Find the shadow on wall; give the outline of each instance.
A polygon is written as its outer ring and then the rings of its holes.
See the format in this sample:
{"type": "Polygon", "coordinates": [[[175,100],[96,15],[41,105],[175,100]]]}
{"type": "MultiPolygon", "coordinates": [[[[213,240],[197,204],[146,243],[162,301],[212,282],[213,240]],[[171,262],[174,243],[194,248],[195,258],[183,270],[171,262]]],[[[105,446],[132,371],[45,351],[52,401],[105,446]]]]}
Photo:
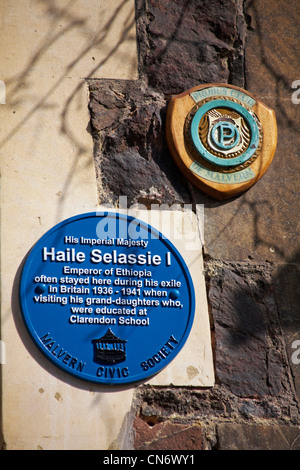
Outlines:
{"type": "MultiPolygon", "coordinates": [[[[136,61],[130,63],[126,49],[132,44],[135,51],[135,23],[133,2],[129,0],[118,0],[110,3],[109,8],[102,6],[98,0],[91,0],[87,2],[80,0],[37,0],[25,2],[23,6],[12,6],[13,2],[2,2],[3,24],[8,32],[13,30],[15,35],[3,37],[3,56],[7,65],[0,78],[5,80],[6,93],[5,104],[1,104],[6,113],[8,132],[4,134],[4,124],[0,130],[0,152],[4,155],[13,148],[11,144],[22,140],[27,130],[27,122],[31,124],[28,147],[10,158],[16,159],[28,167],[34,172],[32,154],[39,152],[39,160],[46,169],[48,165],[48,161],[38,145],[41,135],[46,135],[50,141],[54,137],[48,120],[50,116],[62,137],[61,142],[67,141],[73,153],[73,165],[65,176],[55,219],[60,220],[65,198],[75,173],[77,173],[93,160],[82,157],[87,150],[80,136],[75,133],[72,125],[79,107],[87,108],[88,95],[86,81],[97,73],[102,75],[124,73],[113,68],[113,62],[124,63],[125,73],[129,75],[135,75],[136,61]],[[87,99],[81,104],[81,97],[85,88],[87,99]],[[84,9],[80,9],[80,4],[84,4],[84,9]]],[[[13,311],[19,312],[17,305],[17,287],[15,284],[13,295],[14,300],[13,311]]],[[[32,352],[28,337],[23,338],[25,344],[32,352]]],[[[0,422],[0,448],[2,444],[2,422],[0,422]]],[[[20,327],[20,317],[16,316],[17,328],[20,327]]],[[[63,145],[56,150],[63,153],[63,145]]],[[[55,172],[48,177],[56,178],[55,172]]],[[[0,408],[2,404],[0,388],[0,408]]],[[[0,421],[3,414],[0,409],[0,421]]],[[[9,181],[12,187],[15,182],[9,181]]],[[[89,122],[87,117],[87,132],[89,122]]],[[[18,282],[18,273],[15,282],[18,282]]]]}
{"type": "Polygon", "coordinates": [[[234,394],[241,397],[258,397],[271,396],[283,399],[289,395],[292,403],[294,399],[294,382],[291,371],[294,368],[296,378],[295,382],[298,394],[300,397],[299,380],[299,372],[292,361],[292,341],[299,338],[300,324],[300,293],[297,273],[299,269],[297,265],[299,254],[291,262],[276,269],[271,263],[261,263],[250,261],[238,261],[227,262],[220,260],[211,260],[206,263],[206,268],[208,292],[215,343],[215,361],[217,382],[226,386],[234,394]]]}
{"type": "Polygon", "coordinates": [[[198,2],[191,0],[184,0],[173,2],[136,0],[138,42],[139,52],[139,70],[140,78],[146,80],[156,91],[165,93],[165,96],[181,92],[202,83],[221,82],[230,82],[236,85],[243,86],[244,75],[243,70],[243,58],[245,34],[245,24],[243,14],[243,0],[234,1],[226,0],[221,3],[217,0],[207,1],[201,1],[201,9],[198,2]]]}
{"type": "Polygon", "coordinates": [[[246,67],[249,60],[249,67],[246,73],[246,85],[254,86],[254,80],[265,95],[272,98],[280,123],[299,133],[300,129],[300,122],[296,113],[291,112],[298,108],[292,105],[292,84],[294,80],[299,79],[300,69],[299,53],[300,49],[297,34],[300,18],[297,0],[292,0],[287,4],[283,0],[269,1],[267,7],[259,0],[245,0],[245,11],[250,32],[249,36],[255,36],[255,45],[256,65],[260,66],[260,73],[251,73],[253,47],[254,41],[249,40],[249,50],[246,56],[246,67]]]}
{"type": "MultiPolygon", "coordinates": [[[[97,71],[101,74],[101,69],[118,50],[124,42],[128,40],[135,22],[133,9],[129,11],[119,38],[114,43],[110,43],[111,48],[107,51],[106,39],[122,18],[123,10],[129,0],[122,0],[112,12],[104,25],[99,17],[100,24],[96,33],[88,27],[89,11],[85,16],[72,14],[70,6],[75,2],[70,2],[64,7],[60,7],[61,3],[57,0],[39,0],[39,4],[43,5],[45,17],[49,19],[49,26],[42,39],[37,44],[36,50],[24,68],[14,76],[5,81],[8,88],[6,101],[8,106],[13,110],[18,104],[37,101],[23,118],[12,130],[9,135],[5,136],[1,141],[1,145],[14,136],[28,119],[36,112],[41,109],[46,109],[51,106],[50,99],[65,78],[72,78],[72,72],[80,62],[96,50],[101,57],[97,62],[95,56],[89,57],[93,62],[93,66],[86,70],[87,74],[83,77],[74,77],[86,79],[93,77],[97,71]],[[64,65],[59,77],[54,76],[48,77],[51,84],[51,78],[56,80],[52,86],[41,96],[35,96],[31,84],[30,75],[43,59],[46,54],[51,53],[51,48],[63,38],[74,32],[78,37],[82,37],[82,50],[77,55],[73,50],[69,53],[72,59],[64,65]],[[102,43],[106,48],[101,49],[102,43]]],[[[84,151],[79,140],[68,126],[67,118],[72,102],[80,88],[85,86],[85,82],[81,81],[66,98],[60,114],[61,132],[67,136],[76,147],[78,156],[84,151]]]]}
{"type": "MultiPolygon", "coordinates": [[[[224,202],[214,201],[201,193],[197,194],[197,203],[204,203],[207,209],[206,228],[209,232],[205,235],[211,258],[234,259],[247,259],[250,245],[254,255],[259,252],[263,254],[274,247],[278,257],[274,260],[282,263],[273,280],[276,285],[278,312],[268,282],[260,280],[266,271],[262,271],[254,282],[254,272],[246,271],[247,277],[226,266],[226,278],[218,279],[223,290],[226,279],[236,281],[237,288],[234,293],[228,281],[228,291],[231,296],[228,305],[234,304],[236,313],[243,312],[233,320],[238,332],[233,337],[221,317],[219,322],[221,338],[220,345],[228,343],[228,351],[237,350],[248,338],[256,337],[259,348],[267,338],[273,341],[268,351],[269,363],[260,362],[262,369],[256,374],[258,382],[262,378],[266,393],[277,393],[277,383],[271,385],[268,364],[274,364],[274,381],[286,366],[282,342],[275,354],[278,329],[277,314],[294,339],[300,329],[296,316],[296,294],[298,287],[297,264],[300,256],[290,253],[297,248],[295,207],[296,191],[297,146],[299,126],[294,116],[297,107],[290,108],[290,85],[288,76],[273,64],[259,8],[260,1],[253,0],[248,3],[247,10],[248,17],[243,16],[241,0],[233,18],[231,11],[227,9],[228,22],[222,21],[213,1],[206,1],[199,17],[193,9],[197,2],[186,0],[179,2],[152,2],[147,12],[145,0],[136,0],[136,17],[141,33],[139,43],[139,72],[154,89],[166,94],[182,91],[200,83],[223,80],[238,86],[249,85],[249,91],[257,91],[259,97],[266,91],[265,80],[256,74],[261,64],[272,79],[265,102],[276,107],[280,134],[277,156],[263,179],[250,191],[238,198],[224,202]],[[244,59],[245,35],[244,22],[249,24],[249,36],[256,38],[256,68],[254,73],[247,69],[245,83],[244,59]],[[251,311],[258,323],[246,323],[252,319],[246,313],[251,311]],[[240,251],[234,250],[236,239],[243,245],[240,251]],[[190,21],[197,29],[187,28],[190,21]],[[261,312],[269,312],[266,321],[261,312]],[[169,21],[172,25],[171,30],[165,27],[169,21]],[[264,292],[264,303],[258,292],[264,292]],[[249,332],[245,338],[245,326],[249,332]],[[271,232],[275,225],[276,233],[271,232]]],[[[54,112],[59,122],[60,132],[72,145],[77,158],[65,181],[61,201],[61,206],[68,187],[86,149],[70,125],[72,113],[76,114],[77,98],[87,79],[93,80],[98,72],[102,75],[111,58],[123,53],[122,47],[131,37],[134,20],[133,10],[127,9],[129,0],[121,0],[104,18],[94,18],[99,25],[92,33],[88,23],[89,12],[85,15],[72,14],[74,1],[65,2],[62,8],[60,0],[37,0],[48,23],[43,33],[35,33],[39,38],[34,51],[22,69],[6,80],[7,94],[6,105],[14,115],[15,123],[7,136],[1,136],[0,148],[18,136],[28,120],[39,117],[41,111],[54,112]],[[45,80],[47,86],[40,95],[32,86],[31,75],[42,68],[43,61],[51,56],[52,48],[74,35],[82,40],[80,50],[76,51],[70,46],[70,57],[62,49],[62,55],[69,58],[59,70],[53,61],[53,76],[40,77],[41,86],[45,80]],[[71,81],[74,74],[79,81],[70,87],[58,114],[55,101],[56,93],[67,79],[71,81]],[[20,104],[26,105],[26,112],[19,118],[16,110],[20,104]],[[117,25],[122,31],[119,37],[111,38],[111,33],[117,25]],[[77,74],[83,68],[83,75],[77,74]]],[[[273,21],[280,21],[281,16],[273,14],[273,21]]],[[[258,349],[258,358],[262,357],[264,349],[258,349]]],[[[240,362],[240,370],[246,373],[244,364],[240,362]]],[[[37,134],[44,131],[40,125],[36,129],[37,134]]],[[[286,15],[288,6],[281,2],[286,15]]],[[[240,385],[235,383],[235,392],[238,393],[240,385]]],[[[245,61],[249,68],[251,56],[245,61]]],[[[253,387],[248,393],[254,395],[253,387]]]]}
{"type": "MultiPolygon", "coordinates": [[[[73,131],[72,122],[79,106],[87,108],[87,102],[80,103],[80,93],[85,87],[87,92],[86,79],[93,77],[97,73],[102,75],[119,72],[113,66],[114,61],[125,64],[128,58],[125,45],[133,42],[135,47],[134,23],[134,8],[130,0],[120,0],[111,5],[110,10],[99,7],[99,2],[90,1],[90,10],[80,10],[81,1],[37,0],[35,17],[30,24],[37,29],[20,31],[19,41],[25,41],[24,56],[28,55],[27,62],[20,60],[20,69],[6,79],[6,109],[10,109],[13,116],[13,123],[7,135],[0,135],[0,148],[17,137],[29,120],[36,120],[35,129],[36,135],[32,136],[32,152],[34,152],[37,140],[41,132],[46,132],[47,127],[46,118],[50,113],[59,124],[60,132],[71,144],[74,154],[77,158],[65,179],[65,185],[61,192],[61,205],[63,205],[64,197],[76,169],[82,165],[80,158],[87,150],[78,135],[73,131]],[[26,48],[26,38],[30,37],[28,49],[34,42],[34,34],[37,39],[31,54],[26,48]]],[[[134,74],[136,63],[127,63],[126,73],[134,74]]],[[[89,131],[89,123],[87,119],[87,131],[89,131]]]]}
{"type": "Polygon", "coordinates": [[[287,354],[291,367],[297,395],[300,403],[300,368],[299,359],[300,329],[300,249],[298,248],[290,259],[284,264],[278,265],[274,278],[274,285],[275,289],[280,321],[287,348],[287,354]],[[297,352],[295,349],[297,346],[297,352]]]}
{"type": "Polygon", "coordinates": [[[216,337],[216,365],[220,383],[226,383],[233,392],[241,396],[268,396],[281,398],[281,410],[287,410],[292,418],[299,422],[299,410],[292,416],[292,408],[296,409],[296,397],[300,398],[300,365],[293,362],[293,342],[300,339],[299,241],[299,116],[299,107],[292,102],[292,83],[300,74],[297,38],[293,34],[299,27],[299,14],[294,1],[288,5],[280,0],[265,2],[258,0],[245,1],[246,20],[249,27],[245,48],[245,81],[247,89],[275,110],[279,132],[277,149],[273,162],[265,175],[253,188],[236,198],[220,202],[196,193],[197,203],[204,203],[206,208],[205,230],[208,270],[213,273],[209,278],[209,290],[216,337]],[[285,409],[284,400],[286,395],[289,406],[285,409]]]}
{"type": "Polygon", "coordinates": [[[205,238],[209,255],[215,258],[230,259],[248,259],[267,260],[277,263],[290,263],[299,246],[299,153],[300,137],[299,104],[294,103],[292,99],[294,91],[292,87],[293,81],[300,76],[300,49],[297,34],[300,18],[297,2],[293,0],[287,4],[281,0],[276,0],[266,3],[259,0],[245,1],[245,19],[248,29],[245,45],[245,88],[275,111],[278,128],[278,143],[274,158],[267,172],[255,186],[240,196],[223,202],[216,201],[194,190],[196,203],[205,204],[206,210],[205,238]]]}

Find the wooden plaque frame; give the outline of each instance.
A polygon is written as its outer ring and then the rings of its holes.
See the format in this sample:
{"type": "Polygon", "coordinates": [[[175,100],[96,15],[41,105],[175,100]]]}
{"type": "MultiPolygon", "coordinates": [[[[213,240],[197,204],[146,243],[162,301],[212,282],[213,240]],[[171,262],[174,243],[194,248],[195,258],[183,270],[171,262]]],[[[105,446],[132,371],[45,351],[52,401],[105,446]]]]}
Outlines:
{"type": "Polygon", "coordinates": [[[168,146],[176,164],[182,172],[193,184],[204,192],[217,199],[225,199],[235,196],[253,186],[263,175],[270,165],[276,150],[277,140],[277,130],[276,117],[274,111],[257,99],[253,95],[238,87],[226,84],[216,83],[197,86],[171,98],[168,106],[166,124],[166,135],[168,146]],[[227,168],[212,165],[191,147],[191,141],[189,131],[190,116],[207,103],[211,103],[208,107],[213,108],[214,103],[228,102],[228,107],[235,107],[234,112],[239,110],[247,116],[249,112],[259,127],[260,133],[260,141],[256,154],[241,165],[231,167],[223,160],[227,168]]]}

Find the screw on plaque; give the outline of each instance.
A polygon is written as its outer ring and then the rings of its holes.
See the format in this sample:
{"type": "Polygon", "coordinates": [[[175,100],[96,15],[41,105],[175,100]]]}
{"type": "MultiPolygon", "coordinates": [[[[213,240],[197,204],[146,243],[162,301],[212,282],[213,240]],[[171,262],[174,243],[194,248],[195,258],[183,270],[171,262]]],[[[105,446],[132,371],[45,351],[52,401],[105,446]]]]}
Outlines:
{"type": "Polygon", "coordinates": [[[175,299],[179,298],[180,294],[179,290],[175,289],[174,289],[170,292],[169,297],[173,300],[177,300],[175,299]]]}
{"type": "Polygon", "coordinates": [[[47,288],[46,284],[43,284],[41,283],[37,285],[35,289],[36,292],[40,294],[44,293],[45,292],[47,288]]]}
{"type": "Polygon", "coordinates": [[[243,89],[228,84],[208,84],[195,87],[171,98],[168,107],[166,125],[166,135],[169,148],[175,162],[184,175],[197,187],[216,199],[225,199],[235,196],[253,186],[264,174],[271,163],[275,153],[277,142],[277,125],[274,111],[243,89]]]}

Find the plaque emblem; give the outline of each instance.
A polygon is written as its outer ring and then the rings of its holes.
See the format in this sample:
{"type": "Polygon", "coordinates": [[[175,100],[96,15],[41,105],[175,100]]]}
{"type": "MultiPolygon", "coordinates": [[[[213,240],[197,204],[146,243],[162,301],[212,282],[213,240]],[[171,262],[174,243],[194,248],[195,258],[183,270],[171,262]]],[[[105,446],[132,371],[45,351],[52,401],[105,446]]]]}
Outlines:
{"type": "Polygon", "coordinates": [[[65,372],[83,380],[100,384],[120,384],[142,381],[156,374],[170,363],[177,355],[185,344],[193,324],[195,308],[195,296],[192,278],[182,256],[172,243],[164,235],[148,224],[128,215],[111,212],[86,213],[63,221],[51,229],[37,242],[28,255],[23,268],[20,281],[20,305],[25,325],[36,346],[53,364],[65,372]]]}
{"type": "Polygon", "coordinates": [[[95,362],[102,364],[110,364],[110,365],[122,362],[126,360],[125,344],[127,341],[119,338],[115,335],[110,328],[109,328],[104,336],[98,339],[94,339],[92,342],[94,345],[94,358],[95,362]]]}
{"type": "Polygon", "coordinates": [[[277,131],[276,120],[274,112],[251,95],[243,90],[229,85],[206,85],[194,88],[172,98],[169,103],[167,117],[167,140],[172,156],[183,173],[198,187],[215,198],[222,199],[232,197],[251,187],[265,172],[273,159],[277,142],[277,131]]]}

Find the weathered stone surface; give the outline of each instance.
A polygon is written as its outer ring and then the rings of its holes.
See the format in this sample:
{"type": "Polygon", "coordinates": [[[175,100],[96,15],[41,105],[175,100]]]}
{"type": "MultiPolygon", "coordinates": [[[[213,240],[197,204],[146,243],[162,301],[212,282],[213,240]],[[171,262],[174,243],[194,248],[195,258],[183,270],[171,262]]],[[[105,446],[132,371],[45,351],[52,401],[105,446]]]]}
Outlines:
{"type": "MultiPolygon", "coordinates": [[[[190,202],[205,204],[205,250],[207,257],[206,271],[213,337],[217,385],[210,390],[140,387],[137,391],[138,406],[135,424],[135,447],[141,449],[171,449],[180,436],[193,436],[195,448],[278,449],[299,448],[299,407],[296,394],[300,389],[300,365],[291,364],[291,347],[293,340],[300,339],[298,270],[299,260],[298,204],[299,200],[298,162],[299,134],[298,107],[291,102],[291,83],[300,77],[297,35],[299,19],[295,1],[272,0],[267,4],[261,0],[243,2],[231,0],[217,1],[177,0],[173,2],[153,0],[136,0],[140,79],[136,82],[101,80],[89,80],[91,120],[95,144],[95,158],[99,173],[99,192],[101,202],[116,202],[119,195],[127,195],[129,203],[166,204],[190,202]],[[167,148],[164,135],[164,121],[169,95],[180,92],[198,84],[208,82],[228,82],[247,89],[276,111],[279,131],[279,140],[275,157],[268,171],[256,185],[244,194],[227,201],[216,201],[186,183],[174,165],[167,148]]],[[[180,449],[187,449],[182,440],[180,449]]]]}
{"type": "Polygon", "coordinates": [[[138,18],[138,36],[140,44],[140,71],[154,88],[167,94],[179,93],[200,83],[221,82],[226,82],[230,79],[240,83],[243,79],[243,48],[245,36],[244,17],[242,13],[242,1],[226,0],[221,2],[213,0],[208,1],[178,0],[170,2],[166,0],[151,0],[147,2],[137,0],[138,18]]]}
{"type": "Polygon", "coordinates": [[[249,25],[245,47],[245,88],[270,107],[275,110],[278,128],[278,143],[274,159],[264,176],[247,192],[233,199],[223,202],[217,202],[196,190],[194,195],[196,202],[205,204],[205,233],[206,249],[210,256],[219,259],[247,259],[249,255],[254,259],[262,261],[267,260],[278,263],[293,263],[299,246],[299,157],[300,137],[299,104],[293,104],[292,95],[296,90],[292,88],[292,83],[300,77],[300,44],[298,37],[300,14],[297,0],[286,2],[282,0],[271,0],[267,2],[257,0],[245,2],[245,13],[249,25]]]}
{"type": "Polygon", "coordinates": [[[209,280],[208,293],[214,327],[216,364],[216,373],[221,383],[226,385],[233,393],[239,396],[248,396],[259,397],[268,395],[272,396],[282,394],[290,380],[288,363],[281,331],[271,278],[272,270],[270,264],[257,265],[245,262],[233,264],[215,261],[207,263],[207,273],[209,280]]]}
{"type": "Polygon", "coordinates": [[[137,450],[203,450],[203,440],[201,428],[199,425],[191,425],[168,422],[161,422],[151,426],[141,418],[137,417],[134,422],[135,437],[134,448],[137,450]]]}
{"type": "Polygon", "coordinates": [[[164,126],[166,102],[162,96],[147,87],[140,81],[127,81],[105,80],[93,81],[89,83],[91,120],[96,144],[95,156],[96,164],[99,170],[99,194],[101,203],[117,202],[119,197],[126,195],[130,205],[135,203],[144,204],[147,208],[152,204],[174,204],[187,203],[191,200],[181,174],[175,166],[167,148],[164,135],[164,126]]]}
{"type": "Polygon", "coordinates": [[[300,348],[300,286],[299,282],[300,276],[299,269],[299,253],[295,255],[294,262],[280,265],[276,268],[276,272],[274,276],[275,291],[283,334],[285,339],[288,356],[293,375],[296,393],[300,402],[300,367],[299,358],[300,356],[298,352],[300,348]]]}
{"type": "Polygon", "coordinates": [[[274,282],[280,318],[287,347],[288,355],[293,372],[297,394],[300,399],[300,366],[291,361],[293,341],[300,340],[300,321],[299,254],[300,237],[299,230],[299,162],[300,128],[299,114],[300,106],[292,99],[296,89],[292,88],[293,82],[300,78],[300,45],[297,33],[300,23],[300,13],[297,0],[292,0],[287,3],[282,0],[272,0],[267,3],[258,0],[246,2],[246,11],[251,20],[246,47],[246,77],[249,90],[263,98],[265,102],[275,109],[278,125],[278,144],[276,154],[271,166],[257,189],[257,197],[265,201],[265,211],[260,210],[257,220],[257,231],[260,237],[260,244],[255,257],[264,256],[278,264],[274,274],[274,282]]]}
{"type": "Polygon", "coordinates": [[[227,423],[223,423],[217,426],[217,431],[219,443],[219,450],[300,450],[300,432],[298,426],[270,425],[266,425],[262,424],[258,425],[253,424],[249,425],[227,423]]]}
{"type": "Polygon", "coordinates": [[[300,421],[299,408],[279,319],[272,278],[273,268],[270,263],[257,264],[249,261],[232,263],[221,261],[211,260],[206,263],[206,271],[215,356],[215,365],[217,385],[208,390],[143,387],[138,390],[138,413],[143,423],[136,427],[136,445],[141,445],[139,441],[146,442],[144,431],[148,433],[150,442],[152,437],[149,425],[159,434],[161,424],[172,418],[190,425],[196,422],[201,424],[203,440],[202,446],[206,449],[278,449],[297,448],[300,421]]]}
{"type": "Polygon", "coordinates": [[[159,389],[147,387],[138,390],[139,414],[147,423],[158,423],[166,420],[171,416],[183,419],[193,418],[195,420],[207,419],[212,421],[227,422],[231,420],[238,422],[250,422],[263,419],[272,421],[276,420],[281,423],[285,424],[289,422],[296,425],[300,423],[297,404],[293,395],[290,390],[286,393],[276,397],[267,395],[263,397],[240,397],[234,394],[225,385],[219,384],[208,390],[179,388],[175,389],[166,388],[164,389],[159,389]]]}
{"type": "Polygon", "coordinates": [[[200,423],[203,440],[202,449],[299,449],[299,407],[278,314],[273,282],[273,267],[271,263],[237,262],[233,263],[211,260],[206,262],[206,272],[215,354],[215,366],[217,383],[212,389],[206,390],[179,388],[164,388],[144,387],[140,388],[137,395],[139,420],[136,424],[136,444],[157,442],[153,434],[159,435],[160,427],[170,419],[186,424],[200,423]]]}
{"type": "Polygon", "coordinates": [[[188,0],[171,2],[152,0],[148,2],[137,0],[136,4],[137,30],[139,49],[139,65],[140,81],[89,80],[91,121],[95,143],[95,158],[98,176],[100,201],[116,203],[120,195],[127,195],[130,204],[138,203],[146,205],[187,203],[191,201],[188,184],[174,164],[165,141],[165,116],[168,96],[204,82],[226,82],[229,78],[234,84],[243,80],[243,56],[245,36],[245,23],[242,11],[242,1],[226,0],[220,4],[217,0],[200,2],[188,0]]]}
{"type": "MultiPolygon", "coordinates": [[[[297,404],[289,392],[285,395],[274,397],[267,396],[259,398],[249,398],[239,397],[230,392],[226,386],[217,385],[211,389],[206,390],[185,388],[163,388],[143,387],[138,390],[138,416],[134,424],[135,434],[135,446],[145,446],[156,441],[157,436],[160,436],[160,430],[170,421],[191,426],[201,426],[202,444],[202,449],[222,449],[229,445],[243,448],[244,444],[255,446],[255,442],[250,442],[250,430],[247,439],[241,434],[237,440],[228,433],[228,441],[226,441],[226,426],[234,432],[239,426],[246,429],[245,434],[253,426],[254,436],[256,425],[265,426],[265,438],[267,438],[267,433],[273,426],[281,427],[294,435],[300,423],[297,404]]],[[[270,433],[270,443],[273,440],[270,433]]],[[[261,447],[265,445],[262,440],[261,447]]],[[[199,427],[195,428],[200,432],[199,427]]]]}

